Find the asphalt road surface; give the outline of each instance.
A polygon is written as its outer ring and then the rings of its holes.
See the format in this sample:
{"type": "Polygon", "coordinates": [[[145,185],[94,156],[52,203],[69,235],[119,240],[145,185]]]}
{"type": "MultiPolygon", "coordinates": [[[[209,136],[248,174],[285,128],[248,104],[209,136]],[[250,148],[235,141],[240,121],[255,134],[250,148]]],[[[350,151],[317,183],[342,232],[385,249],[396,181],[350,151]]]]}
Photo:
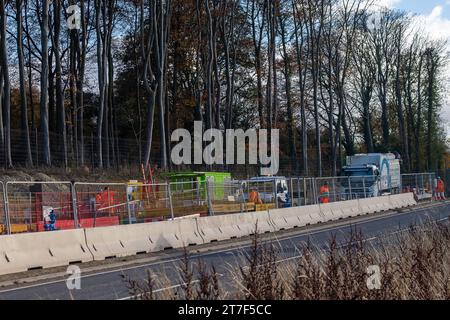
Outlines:
{"type": "MultiPolygon", "coordinates": [[[[0,290],[0,300],[96,300],[127,299],[131,298],[127,285],[121,276],[126,275],[132,279],[140,281],[146,279],[148,270],[170,279],[170,284],[156,289],[162,291],[172,285],[176,287],[181,282],[178,270],[183,253],[178,249],[171,252],[162,254],[151,262],[141,262],[137,261],[132,265],[120,265],[120,259],[117,266],[106,265],[101,269],[91,272],[81,273],[81,290],[68,290],[66,282],[68,276],[55,278],[49,275],[44,279],[40,278],[35,283],[32,279],[26,284],[13,285],[0,290]]],[[[412,225],[423,223],[428,220],[443,221],[449,220],[450,212],[450,203],[441,203],[439,204],[386,214],[372,216],[290,231],[270,235],[271,241],[275,240],[280,247],[282,252],[279,258],[279,263],[295,259],[300,254],[298,249],[299,245],[309,240],[316,246],[325,247],[332,236],[336,236],[338,242],[347,239],[351,230],[356,229],[362,232],[365,240],[371,241],[383,234],[392,234],[406,229],[412,225]]],[[[223,243],[211,244],[192,254],[191,259],[192,263],[197,263],[199,257],[207,265],[213,264],[221,276],[222,283],[229,284],[230,271],[241,262],[251,243],[249,239],[240,239],[223,243]]]]}

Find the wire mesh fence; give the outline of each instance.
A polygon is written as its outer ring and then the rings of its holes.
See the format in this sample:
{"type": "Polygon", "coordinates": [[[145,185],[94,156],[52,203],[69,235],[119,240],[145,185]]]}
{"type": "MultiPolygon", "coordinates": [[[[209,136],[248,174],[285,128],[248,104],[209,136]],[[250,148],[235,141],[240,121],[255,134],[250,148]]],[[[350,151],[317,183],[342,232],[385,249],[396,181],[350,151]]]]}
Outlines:
{"type": "Polygon", "coordinates": [[[78,221],[80,227],[85,228],[111,226],[130,223],[132,218],[129,214],[127,192],[127,185],[123,183],[75,183],[74,187],[76,198],[78,221]]]}
{"type": "Polygon", "coordinates": [[[4,196],[6,201],[10,230],[10,234],[56,230],[55,221],[58,221],[58,229],[72,229],[76,228],[73,202],[72,195],[72,184],[69,182],[6,182],[4,196]]]}
{"type": "Polygon", "coordinates": [[[375,197],[391,194],[413,192],[418,200],[432,200],[436,193],[437,177],[434,173],[402,174],[399,184],[376,176],[361,176],[317,178],[286,177],[256,178],[248,180],[233,180],[215,181],[194,179],[180,182],[145,184],[138,181],[131,181],[127,183],[82,183],[60,182],[35,182],[29,181],[0,183],[0,234],[52,231],[79,228],[90,228],[149,222],[202,216],[264,211],[276,208],[303,206],[375,197]]]}
{"type": "Polygon", "coordinates": [[[412,192],[416,195],[419,200],[429,199],[433,198],[436,194],[437,180],[436,174],[432,173],[424,173],[422,174],[406,174],[402,175],[402,192],[404,193],[408,192],[412,192]]]}

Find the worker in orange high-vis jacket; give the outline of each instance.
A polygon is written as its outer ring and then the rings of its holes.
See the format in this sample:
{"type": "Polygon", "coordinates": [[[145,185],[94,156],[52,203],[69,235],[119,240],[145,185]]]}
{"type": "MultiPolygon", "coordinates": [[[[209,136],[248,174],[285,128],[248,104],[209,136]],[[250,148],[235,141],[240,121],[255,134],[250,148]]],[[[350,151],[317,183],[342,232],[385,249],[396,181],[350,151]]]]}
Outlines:
{"type": "Polygon", "coordinates": [[[443,181],[439,176],[437,179],[436,192],[436,196],[437,200],[446,200],[445,195],[445,185],[443,181]]]}
{"type": "Polygon", "coordinates": [[[258,192],[256,188],[252,188],[250,193],[249,196],[249,201],[250,203],[254,203],[258,205],[259,204],[263,204],[263,201],[262,201],[258,192]]]}
{"type": "Polygon", "coordinates": [[[325,204],[329,203],[330,201],[330,192],[329,187],[327,181],[320,189],[320,203],[325,204]]]}

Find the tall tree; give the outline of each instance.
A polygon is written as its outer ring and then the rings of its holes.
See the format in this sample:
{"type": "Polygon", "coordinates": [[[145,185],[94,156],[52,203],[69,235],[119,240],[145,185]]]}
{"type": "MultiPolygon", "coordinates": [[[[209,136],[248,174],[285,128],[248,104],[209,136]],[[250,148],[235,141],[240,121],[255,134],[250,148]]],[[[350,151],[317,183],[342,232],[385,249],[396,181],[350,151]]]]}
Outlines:
{"type": "Polygon", "coordinates": [[[3,143],[5,158],[5,163],[8,168],[13,166],[11,151],[11,93],[8,61],[7,38],[7,23],[6,4],[4,0],[0,0],[0,60],[2,80],[3,85],[2,88],[2,94],[0,98],[2,98],[2,107],[4,128],[4,143],[3,143]]]}
{"type": "Polygon", "coordinates": [[[41,129],[40,127],[41,134],[43,163],[47,166],[51,166],[50,140],[49,129],[49,108],[48,85],[49,81],[48,76],[49,72],[48,49],[49,23],[49,0],[43,0],[41,11],[39,16],[41,36],[41,70],[40,83],[41,87],[40,94],[40,109],[41,129]]]}

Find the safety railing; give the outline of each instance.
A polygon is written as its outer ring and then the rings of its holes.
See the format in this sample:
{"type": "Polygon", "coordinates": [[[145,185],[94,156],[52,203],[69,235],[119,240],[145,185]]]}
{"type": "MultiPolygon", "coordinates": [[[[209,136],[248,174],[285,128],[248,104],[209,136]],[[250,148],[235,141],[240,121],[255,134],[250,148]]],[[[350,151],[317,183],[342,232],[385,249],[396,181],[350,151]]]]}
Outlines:
{"type": "Polygon", "coordinates": [[[326,178],[278,177],[222,182],[216,184],[213,180],[147,184],[137,182],[123,183],[36,182],[28,181],[0,182],[0,235],[30,232],[38,232],[79,228],[90,228],[176,219],[187,217],[265,211],[269,209],[296,206],[304,206],[317,204],[375,197],[391,194],[413,192],[418,200],[432,200],[436,192],[437,179],[435,173],[403,174],[399,182],[370,176],[330,177],[326,178]]]}

